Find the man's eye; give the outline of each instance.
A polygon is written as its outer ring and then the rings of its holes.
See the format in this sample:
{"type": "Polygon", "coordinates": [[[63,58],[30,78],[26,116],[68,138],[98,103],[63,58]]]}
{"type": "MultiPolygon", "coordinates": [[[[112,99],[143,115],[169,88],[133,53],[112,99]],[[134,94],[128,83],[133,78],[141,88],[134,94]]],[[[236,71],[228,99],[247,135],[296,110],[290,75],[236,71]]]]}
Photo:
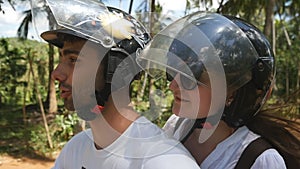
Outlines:
{"type": "Polygon", "coordinates": [[[72,63],[77,61],[77,58],[69,58],[69,59],[72,63]]]}

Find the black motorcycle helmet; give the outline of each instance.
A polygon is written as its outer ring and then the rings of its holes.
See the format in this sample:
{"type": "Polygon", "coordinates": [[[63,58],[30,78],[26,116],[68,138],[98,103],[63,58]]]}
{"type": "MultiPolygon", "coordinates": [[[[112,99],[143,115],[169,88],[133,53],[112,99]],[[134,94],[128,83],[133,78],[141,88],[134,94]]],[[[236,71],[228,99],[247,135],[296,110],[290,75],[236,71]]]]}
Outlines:
{"type": "Polygon", "coordinates": [[[222,101],[223,102],[215,112],[211,113],[205,118],[197,119],[192,128],[202,128],[205,121],[216,125],[220,119],[224,120],[229,126],[236,128],[245,125],[260,110],[271,90],[274,79],[275,71],[274,55],[267,39],[256,27],[239,18],[214,13],[196,12],[180,19],[170,25],[154,37],[153,41],[138,55],[137,60],[139,65],[151,75],[158,77],[162,71],[167,73],[167,78],[171,80],[178,72],[180,75],[181,83],[184,88],[188,90],[194,89],[198,85],[206,85],[205,82],[201,82],[200,78],[204,71],[208,73],[212,86],[215,83],[214,78],[221,82],[216,88],[212,87],[212,91],[221,89],[224,84],[225,90],[220,90],[223,92],[213,93],[212,99],[211,104],[222,101]],[[226,100],[231,93],[233,95],[232,102],[228,105],[226,100]],[[152,71],[155,69],[160,69],[160,71],[152,71]]]}
{"type": "MultiPolygon", "coordinates": [[[[50,8],[53,15],[60,28],[44,32],[40,35],[44,40],[62,49],[64,42],[61,37],[66,36],[72,36],[96,43],[107,49],[107,51],[104,57],[106,59],[107,65],[105,69],[105,77],[106,83],[104,88],[100,91],[96,91],[96,100],[98,105],[103,106],[111,92],[116,90],[130,83],[132,79],[138,77],[139,68],[135,62],[135,53],[138,49],[142,49],[150,40],[150,35],[141,23],[124,11],[112,7],[108,7],[103,4],[93,0],[87,1],[73,0],[69,1],[61,0],[47,0],[47,3],[50,8]],[[120,79],[116,83],[112,83],[114,73],[117,68],[123,70],[124,75],[119,75],[120,79]]],[[[92,109],[95,105],[93,102],[91,105],[83,105],[76,109],[80,117],[86,120],[92,120],[95,116],[93,113],[87,114],[85,112],[92,109]]],[[[81,100],[79,95],[77,100],[81,100]]],[[[74,93],[73,97],[77,97],[74,93]]]]}
{"type": "Polygon", "coordinates": [[[251,70],[252,75],[250,81],[236,91],[233,101],[230,106],[226,107],[224,112],[223,119],[227,124],[233,127],[238,127],[247,123],[261,108],[265,102],[267,98],[271,93],[275,77],[275,59],[273,51],[267,39],[264,35],[259,29],[243,20],[235,17],[229,16],[225,16],[237,25],[245,33],[257,52],[259,57],[253,66],[251,70]]]}

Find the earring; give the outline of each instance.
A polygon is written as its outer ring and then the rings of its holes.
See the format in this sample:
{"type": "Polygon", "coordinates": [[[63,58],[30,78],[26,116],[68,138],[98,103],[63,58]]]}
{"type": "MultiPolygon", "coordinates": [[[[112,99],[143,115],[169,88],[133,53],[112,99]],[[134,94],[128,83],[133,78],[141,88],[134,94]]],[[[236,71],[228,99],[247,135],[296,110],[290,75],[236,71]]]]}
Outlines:
{"type": "Polygon", "coordinates": [[[233,98],[231,98],[225,101],[227,102],[225,104],[227,107],[230,106],[233,100],[233,98]]]}

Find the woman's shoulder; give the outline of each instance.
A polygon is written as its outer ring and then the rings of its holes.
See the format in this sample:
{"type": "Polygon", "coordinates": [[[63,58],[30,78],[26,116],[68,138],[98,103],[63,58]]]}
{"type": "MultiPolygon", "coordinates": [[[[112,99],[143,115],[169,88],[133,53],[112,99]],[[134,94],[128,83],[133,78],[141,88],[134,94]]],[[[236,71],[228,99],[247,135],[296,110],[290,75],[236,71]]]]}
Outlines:
{"type": "Polygon", "coordinates": [[[285,169],[286,167],[285,162],[283,158],[276,149],[273,148],[265,150],[262,154],[261,154],[258,156],[253,165],[251,168],[252,169],[270,168],[275,169],[285,169]]]}
{"type": "Polygon", "coordinates": [[[240,147],[240,150],[238,151],[243,151],[251,142],[260,137],[261,136],[255,133],[254,133],[245,126],[238,128],[234,133],[224,140],[218,144],[218,146],[224,148],[222,149],[227,149],[224,147],[228,147],[227,148],[232,146],[235,147],[240,147]]]}
{"type": "Polygon", "coordinates": [[[179,117],[173,114],[168,118],[168,119],[163,127],[164,130],[174,129],[179,118],[179,117]]]}

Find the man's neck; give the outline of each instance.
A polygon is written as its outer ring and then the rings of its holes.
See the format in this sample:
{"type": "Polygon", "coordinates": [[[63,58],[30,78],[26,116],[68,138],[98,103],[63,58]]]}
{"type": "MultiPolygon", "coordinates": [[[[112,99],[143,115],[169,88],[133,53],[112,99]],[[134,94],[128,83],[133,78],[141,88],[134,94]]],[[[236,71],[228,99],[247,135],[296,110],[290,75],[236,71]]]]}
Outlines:
{"type": "Polygon", "coordinates": [[[109,101],[108,101],[103,111],[97,118],[92,121],[89,122],[92,131],[95,144],[97,149],[105,148],[106,147],[113,143],[117,138],[121,136],[132,123],[135,120],[140,116],[133,110],[132,106],[128,105],[121,108],[116,108],[116,106],[110,103],[113,103],[109,101]]]}

